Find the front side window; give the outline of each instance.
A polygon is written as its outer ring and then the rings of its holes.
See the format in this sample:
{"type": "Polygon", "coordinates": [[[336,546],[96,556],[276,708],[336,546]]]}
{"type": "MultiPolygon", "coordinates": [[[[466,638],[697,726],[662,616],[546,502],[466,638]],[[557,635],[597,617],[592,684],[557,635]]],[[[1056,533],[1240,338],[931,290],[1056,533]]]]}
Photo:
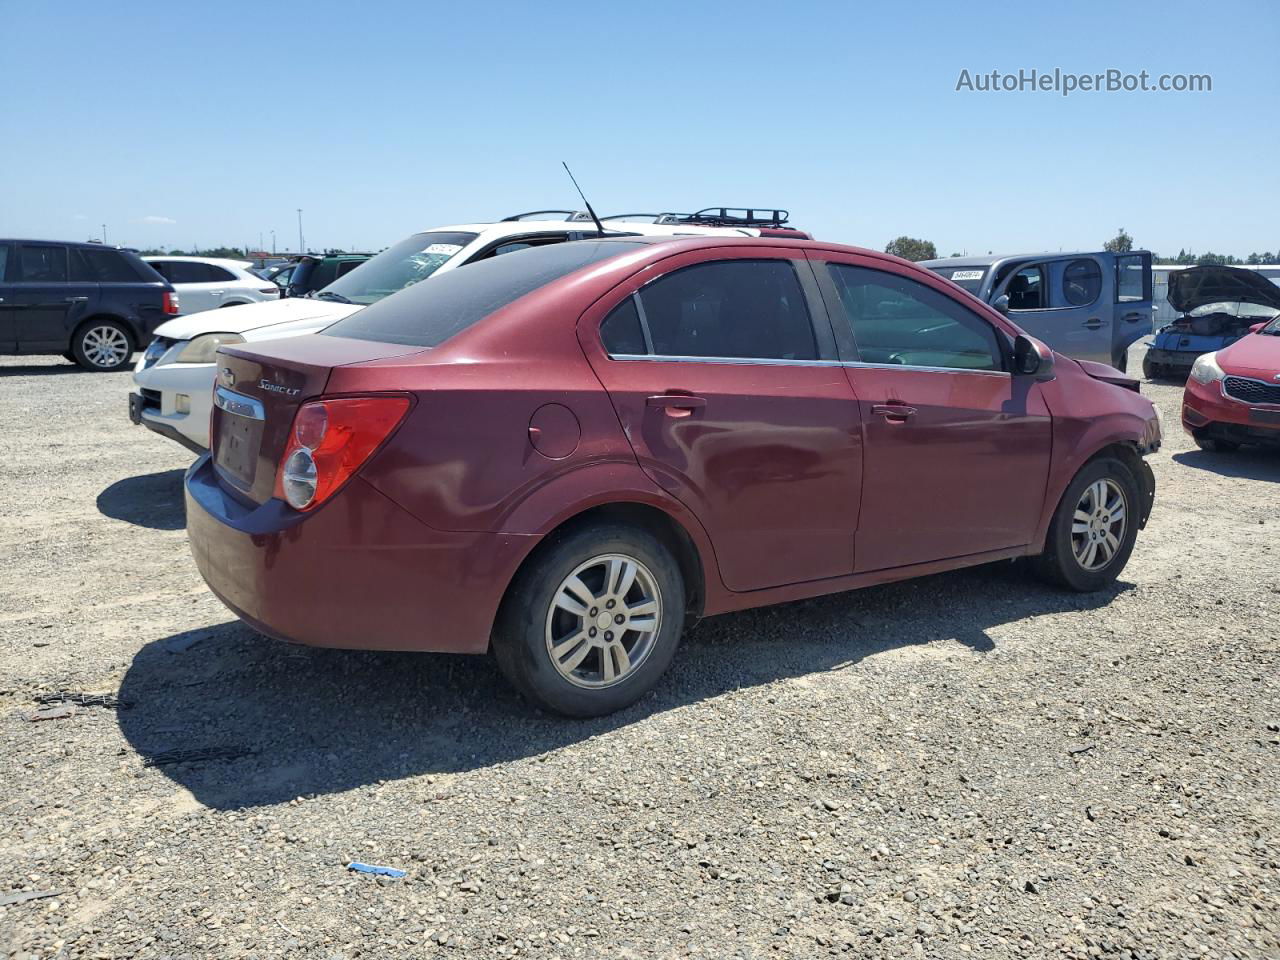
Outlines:
{"type": "Polygon", "coordinates": [[[1096,302],[1101,290],[1102,276],[1099,265],[1093,259],[1078,259],[1069,263],[1063,272],[1062,293],[1067,304],[1073,306],[1086,306],[1096,302]]]}
{"type": "Polygon", "coordinates": [[[932,288],[902,276],[868,268],[832,263],[829,269],[850,324],[860,360],[869,363],[948,368],[967,370],[1000,370],[1004,367],[994,328],[987,321],[932,288]]]}
{"type": "Polygon", "coordinates": [[[1009,310],[1040,310],[1048,307],[1047,295],[1047,286],[1044,280],[1044,269],[1039,265],[1021,267],[1010,280],[1005,292],[1009,297],[1009,310]]]}
{"type": "Polygon", "coordinates": [[[8,245],[0,244],[0,281],[3,281],[6,275],[6,271],[9,253],[9,249],[8,245]]]}
{"type": "Polygon", "coordinates": [[[786,260],[741,260],[710,262],[687,267],[652,281],[639,291],[639,303],[655,356],[803,360],[817,360],[818,349],[811,319],[794,265],[786,260]]]}
{"type": "Polygon", "coordinates": [[[23,244],[18,249],[18,270],[16,278],[18,281],[51,283],[66,282],[68,277],[66,248],[59,245],[41,245],[23,244]]]}
{"type": "MultiPolygon", "coordinates": [[[[428,283],[417,283],[397,296],[383,300],[338,321],[321,332],[325,335],[425,347],[435,347],[493,313],[553,281],[598,262],[635,251],[637,243],[613,239],[576,241],[526,250],[472,264],[447,272],[428,283]]],[[[354,279],[364,272],[364,267],[343,278],[343,283],[354,279]]]]}
{"type": "Polygon", "coordinates": [[[426,232],[411,236],[366,261],[359,261],[349,272],[330,283],[325,291],[355,304],[369,305],[429,277],[476,238],[478,234],[467,232],[426,232]]]}

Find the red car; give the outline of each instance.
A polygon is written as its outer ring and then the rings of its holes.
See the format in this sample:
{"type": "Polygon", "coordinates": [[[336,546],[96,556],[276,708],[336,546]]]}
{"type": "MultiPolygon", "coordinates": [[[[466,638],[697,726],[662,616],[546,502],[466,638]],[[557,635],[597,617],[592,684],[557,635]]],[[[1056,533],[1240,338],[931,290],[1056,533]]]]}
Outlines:
{"type": "Polygon", "coordinates": [[[686,624],[699,617],[1028,555],[1046,578],[1076,590],[1102,589],[1118,576],[1152,507],[1155,480],[1143,457],[1161,444],[1159,420],[1135,381],[1104,365],[1059,357],[993,310],[930,271],[885,254],[808,240],[626,237],[579,241],[512,253],[409,288],[310,336],[221,349],[210,450],[185,477],[192,552],[207,583],[238,616],[264,634],[317,646],[494,654],[502,670],[532,702],[577,717],[604,714],[634,702],[664,674],[686,624]]]}
{"type": "Polygon", "coordinates": [[[1274,319],[1252,325],[1250,332],[1224,349],[1202,355],[1196,359],[1185,387],[1182,411],[1182,424],[1200,448],[1208,451],[1229,452],[1246,443],[1280,447],[1280,288],[1258,277],[1263,286],[1252,302],[1268,306],[1278,312],[1274,319]]]}

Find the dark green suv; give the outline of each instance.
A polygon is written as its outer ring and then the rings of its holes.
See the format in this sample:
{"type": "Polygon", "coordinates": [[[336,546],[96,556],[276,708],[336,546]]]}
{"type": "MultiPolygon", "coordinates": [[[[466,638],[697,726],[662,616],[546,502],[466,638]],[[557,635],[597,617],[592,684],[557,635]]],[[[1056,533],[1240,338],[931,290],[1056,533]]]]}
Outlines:
{"type": "Polygon", "coordinates": [[[299,297],[321,289],[352,270],[370,258],[372,254],[335,254],[331,255],[306,255],[294,258],[289,264],[268,277],[281,288],[283,297],[299,297]]]}

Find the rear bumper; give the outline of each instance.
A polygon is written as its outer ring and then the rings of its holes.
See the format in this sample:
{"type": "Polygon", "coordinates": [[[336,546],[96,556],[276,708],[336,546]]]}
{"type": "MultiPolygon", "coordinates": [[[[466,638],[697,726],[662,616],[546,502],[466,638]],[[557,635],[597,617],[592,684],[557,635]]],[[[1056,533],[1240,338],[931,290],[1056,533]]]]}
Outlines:
{"type": "Polygon", "coordinates": [[[1280,445],[1280,407],[1272,405],[1255,406],[1224,397],[1220,381],[1202,385],[1194,380],[1188,380],[1184,393],[1181,418],[1184,429],[1191,434],[1242,444],[1280,445]]]}
{"type": "Polygon", "coordinates": [[[292,642],[338,648],[484,653],[504,589],[537,537],[504,534],[443,532],[429,528],[357,476],[314,513],[301,514],[275,499],[250,507],[229,496],[217,483],[208,454],[189,468],[185,483],[188,535],[196,564],[209,587],[237,616],[262,633],[292,642]]]}
{"type": "Polygon", "coordinates": [[[1176,351],[1159,349],[1152,347],[1147,350],[1145,357],[1150,363],[1173,369],[1189,371],[1200,353],[1195,351],[1176,351]]]}

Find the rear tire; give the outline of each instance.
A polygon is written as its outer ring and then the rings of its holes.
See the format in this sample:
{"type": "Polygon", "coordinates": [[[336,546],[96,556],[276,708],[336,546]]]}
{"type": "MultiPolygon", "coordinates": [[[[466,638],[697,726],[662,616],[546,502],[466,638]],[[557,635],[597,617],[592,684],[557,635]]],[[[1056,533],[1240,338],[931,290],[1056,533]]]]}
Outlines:
{"type": "Polygon", "coordinates": [[[572,717],[599,717],[627,707],[653,688],[669,666],[678,645],[685,618],[686,590],[677,561],[659,540],[640,528],[605,522],[558,536],[528,560],[507,592],[495,625],[492,647],[501,672],[529,700],[540,708],[572,717]]]}
{"type": "Polygon", "coordinates": [[[1135,544],[1141,508],[1139,486],[1129,468],[1117,458],[1102,457],[1085,465],[1067,487],[1049,525],[1044,551],[1031,562],[1037,576],[1048,583],[1081,592],[1094,592],[1109,586],[1124,568],[1135,544]]]}
{"type": "Polygon", "coordinates": [[[96,372],[115,372],[127,367],[135,350],[129,330],[116,320],[96,319],[87,321],[76,330],[72,339],[72,352],[75,362],[85,369],[96,372]]]}
{"type": "Polygon", "coordinates": [[[1193,440],[1200,449],[1206,452],[1217,453],[1229,453],[1237,451],[1241,447],[1239,443],[1213,438],[1200,433],[1193,433],[1193,440]]]}

